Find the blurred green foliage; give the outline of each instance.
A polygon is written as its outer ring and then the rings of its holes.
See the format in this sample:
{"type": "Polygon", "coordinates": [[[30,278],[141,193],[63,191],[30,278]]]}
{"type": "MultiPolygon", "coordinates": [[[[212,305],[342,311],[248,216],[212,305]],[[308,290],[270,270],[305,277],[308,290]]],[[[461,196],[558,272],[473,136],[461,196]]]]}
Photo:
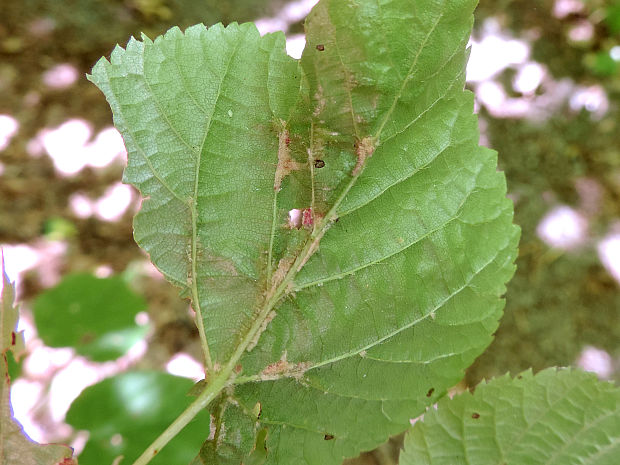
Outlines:
{"type": "Polygon", "coordinates": [[[620,44],[620,2],[616,0],[580,0],[584,7],[576,11],[571,11],[561,18],[554,14],[555,0],[480,0],[476,15],[478,29],[485,18],[492,17],[498,19],[502,29],[512,32],[515,36],[529,38],[532,43],[532,59],[545,64],[556,78],[570,77],[578,81],[584,80],[597,81],[602,79],[611,91],[618,92],[620,83],[618,73],[602,73],[597,71],[597,59],[592,60],[593,55],[601,55],[600,61],[606,60],[612,48],[620,44]],[[570,32],[579,27],[592,32],[576,41],[570,32]]]}
{"type": "Polygon", "coordinates": [[[87,357],[94,361],[114,360],[124,354],[139,340],[144,337],[147,328],[138,326],[135,321],[136,314],[146,308],[146,302],[128,288],[120,277],[100,278],[87,274],[73,274],[67,276],[56,286],[40,294],[34,302],[33,311],[38,334],[48,347],[72,347],[79,354],[87,357]]]}
{"type": "Polygon", "coordinates": [[[532,366],[536,371],[552,365],[565,366],[574,364],[585,345],[607,350],[614,358],[620,356],[620,291],[618,285],[603,267],[597,255],[597,242],[612,229],[620,216],[620,146],[617,141],[620,130],[620,114],[618,106],[620,72],[614,60],[614,68],[602,62],[591,64],[587,57],[620,44],[620,35],[607,23],[615,21],[616,7],[604,2],[589,1],[582,13],[559,19],[552,14],[555,1],[507,0],[493,2],[482,0],[477,13],[479,28],[488,16],[499,17],[501,25],[515,36],[533,36],[531,58],[545,65],[556,79],[569,78],[584,86],[601,85],[610,100],[609,110],[601,117],[583,110],[575,111],[566,104],[544,121],[493,118],[483,111],[490,146],[499,152],[500,166],[506,172],[509,191],[515,200],[515,221],[523,228],[516,275],[508,286],[506,310],[494,342],[469,371],[467,381],[473,387],[479,380],[508,372],[517,373],[532,366]],[[554,250],[542,242],[535,232],[541,219],[552,207],[567,204],[585,216],[588,222],[587,239],[584,245],[569,251],[554,250]],[[566,37],[574,22],[589,19],[594,23],[593,41],[588,44],[573,44],[566,37]],[[582,184],[590,185],[590,192],[583,192],[582,184]]]}
{"type": "MultiPolygon", "coordinates": [[[[132,463],[154,439],[163,430],[188,406],[192,399],[186,395],[192,384],[192,380],[157,372],[147,372],[135,371],[115,376],[87,388],[73,404],[67,414],[66,421],[78,430],[88,430],[90,435],[84,451],[79,457],[79,465],[93,465],[110,464],[119,454],[124,456],[123,463],[132,463]]],[[[151,461],[153,465],[187,464],[198,454],[200,445],[209,434],[209,416],[206,410],[200,414],[151,461]]]]}

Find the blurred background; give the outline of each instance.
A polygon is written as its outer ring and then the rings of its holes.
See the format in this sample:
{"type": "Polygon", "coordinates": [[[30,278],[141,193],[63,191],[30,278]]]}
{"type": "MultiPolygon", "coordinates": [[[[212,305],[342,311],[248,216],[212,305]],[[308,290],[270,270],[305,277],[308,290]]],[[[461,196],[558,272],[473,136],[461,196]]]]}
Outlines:
{"type": "MultiPolygon", "coordinates": [[[[27,356],[17,363],[11,359],[12,397],[15,414],[31,437],[40,442],[65,442],[84,452],[80,464],[111,463],[100,458],[133,453],[130,443],[140,442],[138,432],[117,433],[137,421],[150,439],[177,415],[166,400],[184,395],[201,375],[199,338],[187,305],[161,277],[133,241],[131,222],[140,202],[136,191],[120,182],[126,155],[121,137],[112,126],[111,112],[102,94],[84,78],[96,61],[141,32],[153,38],[173,26],[255,21],[261,32],[286,31],[288,53],[299,58],[304,45],[302,21],[316,0],[106,0],[3,0],[0,16],[0,240],[9,277],[16,282],[22,306],[21,328],[26,332],[27,356]],[[108,431],[97,430],[97,405],[134,411],[133,418],[117,415],[108,431]],[[148,407],[132,404],[133,393],[154,385],[148,407]],[[113,316],[123,307],[123,321],[113,316]]],[[[477,10],[467,84],[475,92],[482,134],[481,143],[498,151],[522,234],[517,273],[508,288],[506,312],[493,344],[466,374],[467,386],[503,373],[572,365],[596,372],[603,379],[620,379],[620,0],[481,0],[477,10]]],[[[390,447],[363,456],[354,463],[393,464],[390,447]]],[[[204,438],[206,433],[195,427],[179,444],[193,444],[191,435],[204,438]]],[[[167,463],[183,463],[185,456],[172,451],[167,463]]]]}

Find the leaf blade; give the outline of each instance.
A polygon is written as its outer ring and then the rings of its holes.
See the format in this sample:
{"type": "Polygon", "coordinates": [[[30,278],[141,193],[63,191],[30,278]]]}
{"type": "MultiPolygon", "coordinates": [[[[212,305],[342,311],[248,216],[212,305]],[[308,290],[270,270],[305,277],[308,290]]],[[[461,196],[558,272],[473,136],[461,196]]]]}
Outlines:
{"type": "Polygon", "coordinates": [[[419,421],[407,435],[401,461],[403,465],[418,464],[478,463],[482,465],[494,463],[519,464],[570,464],[583,463],[610,464],[615,463],[620,446],[620,390],[611,383],[598,382],[595,375],[569,369],[559,370],[551,368],[534,375],[529,370],[512,379],[507,375],[478,386],[474,394],[466,393],[451,399],[442,399],[436,409],[426,413],[423,421],[419,421]]]}
{"type": "MultiPolygon", "coordinates": [[[[231,84],[226,87],[234,95],[261,104],[241,114],[225,105],[218,108],[220,120],[233,120],[243,136],[257,138],[255,149],[235,145],[225,123],[203,132],[197,149],[202,158],[190,176],[173,177],[174,167],[165,164],[188,148],[164,117],[156,120],[174,144],[166,155],[163,145],[154,157],[183,188],[159,183],[135,221],[136,237],[161,269],[194,297],[194,308],[203,308],[203,322],[215,368],[225,365],[219,376],[235,377],[227,395],[249,412],[258,404],[262,405],[261,424],[269,426],[267,463],[277,463],[278,450],[293,453],[291,440],[302,438],[312,444],[305,463],[336,463],[408,427],[408,416],[414,416],[461,377],[464,369],[489,343],[503,307],[504,284],[513,274],[518,231],[514,226],[503,175],[496,172],[496,153],[478,147],[478,132],[471,94],[463,91],[467,41],[471,27],[474,0],[444,1],[341,2],[321,0],[307,22],[308,46],[301,61],[301,85],[296,62],[284,58],[282,41],[267,54],[258,53],[259,44],[274,41],[251,32],[241,70],[230,48],[250,26],[218,27],[191,33],[221,38],[226,60],[219,72],[236,65],[232,74],[255,84],[250,93],[231,84]],[[351,404],[358,405],[360,423],[370,424],[377,417],[386,418],[367,433],[356,427],[350,434],[338,417],[346,418],[351,404]],[[407,366],[404,377],[410,384],[384,386],[384,379],[394,379],[396,364],[407,366]],[[301,214],[300,226],[286,220],[291,208],[301,214]],[[317,410],[309,413],[290,400],[308,401],[317,410]],[[233,174],[235,183],[222,182],[222,174],[233,174]],[[460,344],[453,341],[457,328],[463,332],[460,344]],[[186,191],[197,198],[184,205],[186,191]]],[[[217,79],[206,83],[197,71],[207,72],[212,47],[194,51],[205,55],[188,64],[196,81],[208,87],[202,99],[216,107],[221,92],[217,79]]],[[[139,186],[141,169],[152,179],[137,150],[130,150],[130,166],[125,177],[139,186]]],[[[196,105],[185,96],[178,101],[188,139],[196,105]]],[[[131,46],[160,49],[166,41],[179,47],[192,34],[175,32],[151,45],[131,46]]],[[[99,72],[100,86],[106,95],[110,92],[108,79],[99,72]]],[[[156,131],[144,140],[146,145],[158,141],[156,131]]],[[[156,73],[158,66],[138,71],[156,73]]]]}
{"type": "Polygon", "coordinates": [[[264,285],[265,266],[259,262],[268,246],[273,224],[273,183],[278,151],[278,135],[273,122],[283,116],[296,97],[296,63],[285,55],[283,35],[260,36],[254,25],[249,24],[190,28],[183,34],[176,28],[154,42],[130,41],[126,50],[117,49],[109,62],[102,61],[95,67],[91,78],[106,94],[129,149],[129,162],[124,181],[134,183],[148,199],[134,222],[136,240],[151,256],[152,261],[169,279],[189,292],[195,281],[208,282],[209,293],[203,284],[195,289],[194,308],[208,308],[209,316],[205,331],[215,362],[224,363],[238,344],[237,328],[249,326],[264,285]],[[133,131],[124,123],[127,118],[144,133],[140,144],[133,144],[133,131]],[[134,104],[128,96],[142,93],[156,103],[134,104]],[[160,165],[166,175],[145,177],[150,166],[160,165]],[[148,89],[140,82],[140,76],[153,74],[153,83],[148,89]],[[155,144],[164,147],[146,156],[141,146],[149,147],[155,144]],[[177,82],[158,69],[157,59],[177,82]],[[150,129],[148,113],[159,115],[150,129]],[[129,81],[128,74],[133,67],[138,78],[129,81]],[[178,58],[187,69],[182,72],[175,62],[178,58]],[[268,91],[268,83],[284,89],[268,91]],[[237,305],[231,308],[228,303],[234,295],[237,305]],[[199,107],[206,107],[201,118],[199,107]],[[120,103],[119,97],[125,98],[127,103],[120,103]],[[145,164],[143,158],[155,160],[145,164]],[[247,186],[251,186],[251,197],[247,191],[247,186]],[[249,198],[253,208],[247,208],[249,198]]]}

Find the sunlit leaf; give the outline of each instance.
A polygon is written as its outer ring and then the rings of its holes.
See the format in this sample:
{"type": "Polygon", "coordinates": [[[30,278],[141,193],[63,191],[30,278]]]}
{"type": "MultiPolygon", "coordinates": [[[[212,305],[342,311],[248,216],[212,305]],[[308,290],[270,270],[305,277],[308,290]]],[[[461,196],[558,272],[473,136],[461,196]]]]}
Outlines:
{"type": "Polygon", "coordinates": [[[466,393],[451,399],[443,398],[434,409],[430,409],[406,436],[405,449],[401,456],[400,465],[455,465],[459,464],[500,465],[575,465],[579,464],[616,465],[620,456],[620,390],[611,383],[597,381],[595,375],[577,371],[548,369],[534,376],[531,371],[525,372],[513,379],[508,375],[477,386],[475,394],[466,393]]]}

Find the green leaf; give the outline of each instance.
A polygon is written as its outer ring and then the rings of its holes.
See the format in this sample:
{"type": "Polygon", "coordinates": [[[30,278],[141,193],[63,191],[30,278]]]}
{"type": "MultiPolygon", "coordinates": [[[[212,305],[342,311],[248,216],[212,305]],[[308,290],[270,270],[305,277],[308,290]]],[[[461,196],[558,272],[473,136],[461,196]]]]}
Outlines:
{"type": "MultiPolygon", "coordinates": [[[[307,45],[300,63],[286,56],[282,34],[260,36],[253,24],[173,29],[155,40],[132,41],[96,65],[90,78],[105,94],[128,149],[129,161],[124,180],[139,188],[145,200],[134,222],[136,240],[166,277],[192,298],[212,389],[227,385],[226,397],[249,416],[258,403],[262,413],[254,431],[267,427],[267,463],[336,464],[408,428],[409,422],[462,377],[464,370],[489,344],[502,312],[505,283],[513,274],[519,230],[512,223],[512,206],[493,151],[480,147],[472,94],[464,91],[468,39],[476,1],[396,0],[390,2],[321,0],[306,21],[307,45]],[[303,216],[298,223],[288,220],[293,208],[303,216]]],[[[247,419],[231,418],[219,440],[223,446],[248,433],[247,419]]],[[[235,460],[241,462],[249,450],[245,442],[235,460]]]]}
{"type": "Polygon", "coordinates": [[[10,382],[7,357],[11,352],[17,359],[24,350],[24,343],[23,332],[18,332],[19,308],[14,304],[15,296],[15,290],[13,285],[9,280],[4,267],[4,262],[2,258],[2,290],[0,306],[0,350],[2,357],[0,361],[0,463],[10,465],[14,464],[27,465],[78,465],[73,459],[73,452],[71,448],[63,445],[40,445],[29,439],[24,433],[22,428],[13,417],[13,413],[10,401],[10,382]]]}
{"type": "Polygon", "coordinates": [[[593,374],[579,371],[551,368],[534,375],[529,370],[513,379],[507,375],[478,386],[474,394],[466,393],[451,399],[443,398],[434,410],[429,408],[422,421],[418,421],[407,435],[400,461],[400,465],[431,465],[485,464],[522,465],[551,464],[562,465],[583,464],[610,465],[617,464],[620,453],[620,390],[611,383],[599,382],[593,374]]]}
{"type": "MultiPolygon", "coordinates": [[[[148,445],[155,436],[176,417],[192,399],[185,395],[192,384],[191,380],[162,373],[150,372],[130,372],[107,379],[95,385],[86,388],[72,404],[65,420],[75,428],[89,430],[89,440],[79,458],[80,465],[97,465],[111,463],[119,454],[124,456],[123,463],[132,463],[148,445]]],[[[209,435],[209,417],[205,411],[152,460],[153,464],[176,464],[189,463],[197,453],[203,439],[209,435]]]]}
{"type": "Polygon", "coordinates": [[[67,276],[56,286],[40,294],[34,302],[33,310],[38,333],[45,344],[51,347],[73,347],[78,353],[96,361],[113,360],[122,355],[139,340],[144,337],[147,328],[138,326],[135,322],[135,315],[146,308],[145,300],[131,291],[120,277],[98,278],[89,274],[75,274],[67,276]]]}
{"type": "Polygon", "coordinates": [[[247,457],[251,454],[257,440],[257,416],[244,411],[238,406],[226,399],[213,409],[215,413],[215,430],[213,439],[206,440],[192,465],[208,465],[212,464],[233,465],[238,464],[240,457],[247,457]],[[230,430],[230,425],[236,425],[234,429],[230,430]]]}

